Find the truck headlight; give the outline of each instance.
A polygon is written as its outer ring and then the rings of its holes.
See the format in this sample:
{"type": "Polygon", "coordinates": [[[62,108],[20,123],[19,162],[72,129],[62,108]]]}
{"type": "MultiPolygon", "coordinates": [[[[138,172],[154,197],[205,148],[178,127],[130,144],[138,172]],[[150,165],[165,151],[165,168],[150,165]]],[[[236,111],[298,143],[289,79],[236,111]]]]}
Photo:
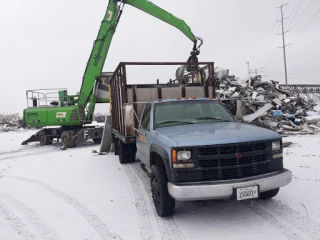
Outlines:
{"type": "Polygon", "coordinates": [[[180,159],[181,161],[190,160],[191,158],[191,151],[178,151],[177,154],[177,158],[178,162],[180,159]]]}
{"type": "Polygon", "coordinates": [[[181,168],[179,169],[186,168],[194,168],[195,166],[195,164],[192,159],[191,160],[192,155],[191,151],[187,151],[183,150],[182,151],[172,150],[172,159],[171,159],[173,164],[173,168],[181,168]]]}
{"type": "Polygon", "coordinates": [[[272,142],[272,151],[277,151],[281,150],[281,145],[280,141],[275,141],[277,142],[272,142]]]}

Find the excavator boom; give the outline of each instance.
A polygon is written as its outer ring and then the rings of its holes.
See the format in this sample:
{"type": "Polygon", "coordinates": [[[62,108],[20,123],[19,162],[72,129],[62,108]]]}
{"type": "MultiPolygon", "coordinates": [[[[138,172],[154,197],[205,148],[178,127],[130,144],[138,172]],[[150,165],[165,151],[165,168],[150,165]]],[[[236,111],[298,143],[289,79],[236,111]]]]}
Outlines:
{"type": "MultiPolygon", "coordinates": [[[[180,19],[149,1],[145,0],[110,0],[107,9],[105,16],[101,24],[97,39],[95,40],[94,44],[83,78],[78,104],[81,107],[85,107],[89,101],[91,103],[88,109],[87,119],[91,119],[96,101],[94,91],[95,81],[100,78],[101,74],[108,52],[112,39],[117,27],[117,25],[121,16],[123,4],[127,4],[132,6],[179,29],[180,31],[194,43],[193,52],[197,52],[197,42],[198,38],[192,33],[191,29],[184,21],[180,19]]],[[[196,55],[200,53],[195,53],[196,55]]]]}
{"type": "MultiPolygon", "coordinates": [[[[117,1],[113,0],[110,0],[103,20],[101,23],[100,29],[97,38],[94,42],[93,48],[87,64],[83,78],[78,104],[78,105],[84,108],[89,101],[93,89],[95,85],[95,80],[100,78],[100,77],[110,45],[117,26],[118,21],[120,16],[120,7],[117,1]]],[[[95,104],[94,102],[90,104],[95,104]]]]}

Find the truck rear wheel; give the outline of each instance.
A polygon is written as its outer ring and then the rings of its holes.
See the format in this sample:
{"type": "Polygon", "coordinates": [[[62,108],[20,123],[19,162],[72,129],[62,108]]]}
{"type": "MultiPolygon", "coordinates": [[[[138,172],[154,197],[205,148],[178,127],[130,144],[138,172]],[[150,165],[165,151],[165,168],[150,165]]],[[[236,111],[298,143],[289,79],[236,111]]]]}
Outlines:
{"type": "Polygon", "coordinates": [[[133,144],[127,144],[128,146],[128,150],[129,154],[128,159],[128,163],[133,163],[135,162],[136,154],[136,145],[135,143],[133,144]]]}
{"type": "Polygon", "coordinates": [[[126,149],[125,145],[122,141],[118,140],[118,146],[119,160],[121,164],[123,164],[127,163],[126,149]]]}
{"type": "Polygon", "coordinates": [[[266,200],[267,199],[273,198],[274,197],[278,194],[279,190],[279,188],[275,189],[268,191],[260,193],[260,199],[266,200]]]}
{"type": "Polygon", "coordinates": [[[167,185],[168,181],[166,171],[164,167],[165,166],[153,165],[151,169],[152,170],[151,175],[151,188],[153,201],[158,215],[161,217],[170,216],[173,214],[175,206],[175,200],[169,195],[167,185]]]}
{"type": "Polygon", "coordinates": [[[73,137],[74,133],[73,131],[63,131],[61,135],[61,143],[65,146],[69,148],[75,147],[76,145],[75,140],[71,137],[73,137]]]}
{"type": "Polygon", "coordinates": [[[47,145],[52,144],[52,139],[47,136],[45,131],[41,130],[43,131],[41,131],[38,133],[38,137],[40,145],[47,145]]]}
{"type": "Polygon", "coordinates": [[[119,160],[121,164],[130,163],[136,162],[135,161],[135,159],[136,149],[134,144],[128,144],[124,143],[120,140],[118,140],[118,149],[119,160]]]}
{"type": "Polygon", "coordinates": [[[114,146],[114,149],[115,155],[119,155],[119,148],[118,144],[119,146],[118,141],[117,139],[114,144],[113,142],[114,146]]]}

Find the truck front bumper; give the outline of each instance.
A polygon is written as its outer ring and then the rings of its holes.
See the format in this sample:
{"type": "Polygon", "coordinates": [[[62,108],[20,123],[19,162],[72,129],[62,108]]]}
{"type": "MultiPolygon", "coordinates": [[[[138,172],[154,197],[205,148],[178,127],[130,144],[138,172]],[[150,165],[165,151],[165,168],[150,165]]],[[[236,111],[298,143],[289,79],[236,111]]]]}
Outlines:
{"type": "Polygon", "coordinates": [[[234,180],[217,181],[189,183],[178,184],[168,183],[168,190],[170,195],[175,199],[181,201],[207,200],[214,199],[228,199],[233,197],[233,192],[235,188],[238,188],[254,186],[259,186],[260,192],[264,192],[282,187],[290,183],[292,179],[292,171],[285,169],[275,172],[252,177],[234,180]]]}

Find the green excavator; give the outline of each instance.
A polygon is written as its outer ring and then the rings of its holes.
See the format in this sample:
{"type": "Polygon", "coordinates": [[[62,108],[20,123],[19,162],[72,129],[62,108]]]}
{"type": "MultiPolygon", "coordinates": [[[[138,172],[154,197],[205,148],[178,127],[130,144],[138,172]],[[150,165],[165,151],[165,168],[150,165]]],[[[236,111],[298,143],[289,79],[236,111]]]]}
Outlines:
{"type": "Polygon", "coordinates": [[[178,18],[147,0],[110,0],[103,20],[101,24],[97,38],[94,42],[93,48],[86,67],[83,78],[81,88],[79,93],[75,95],[68,95],[67,89],[47,89],[27,90],[27,94],[28,108],[23,111],[23,127],[41,128],[42,129],[21,144],[25,145],[31,142],[39,141],[41,145],[45,145],[52,144],[54,138],[60,139],[64,147],[72,147],[91,138],[96,143],[100,143],[102,136],[103,128],[91,125],[96,103],[110,103],[108,84],[108,80],[113,75],[110,73],[102,76],[102,71],[111,42],[122,14],[124,5],[128,4],[177,28],[187,37],[193,42],[193,48],[190,56],[187,62],[197,62],[200,48],[203,42],[201,38],[195,36],[188,25],[182,20],[178,18]]]}

